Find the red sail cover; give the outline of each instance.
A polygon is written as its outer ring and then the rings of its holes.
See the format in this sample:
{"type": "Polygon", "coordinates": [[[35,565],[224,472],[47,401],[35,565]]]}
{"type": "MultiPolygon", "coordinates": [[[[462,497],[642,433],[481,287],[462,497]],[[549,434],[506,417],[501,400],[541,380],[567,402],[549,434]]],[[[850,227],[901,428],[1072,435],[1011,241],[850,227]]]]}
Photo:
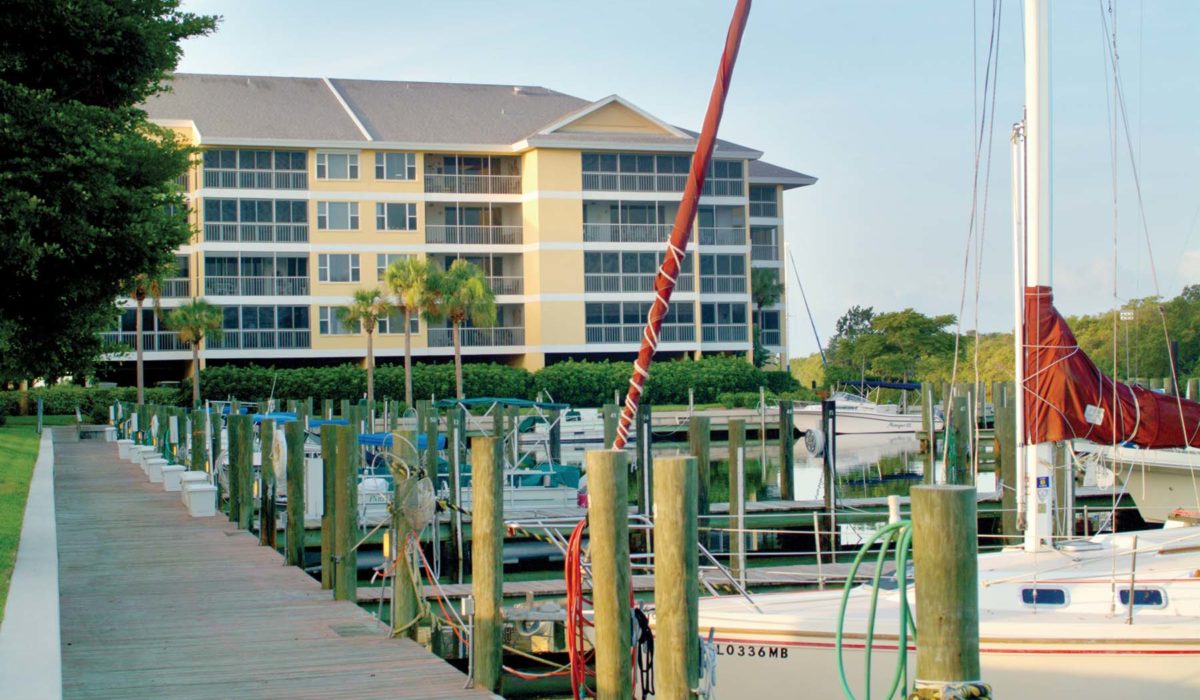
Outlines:
{"type": "Polygon", "coordinates": [[[1024,347],[1026,439],[1028,444],[1082,438],[1101,444],[1129,442],[1143,448],[1174,448],[1200,445],[1200,404],[1143,388],[1119,383],[1104,375],[1079,347],[1066,321],[1053,306],[1052,289],[1046,285],[1025,288],[1025,343],[1024,347]]]}

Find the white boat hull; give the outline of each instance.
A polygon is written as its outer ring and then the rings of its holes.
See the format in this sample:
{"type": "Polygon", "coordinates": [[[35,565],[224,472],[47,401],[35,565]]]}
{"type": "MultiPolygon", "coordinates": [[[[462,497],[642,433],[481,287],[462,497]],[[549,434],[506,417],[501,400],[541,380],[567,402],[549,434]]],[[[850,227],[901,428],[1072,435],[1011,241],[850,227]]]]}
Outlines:
{"type": "MultiPolygon", "coordinates": [[[[919,414],[884,413],[845,411],[836,413],[836,428],[838,434],[875,434],[916,433],[922,429],[922,420],[919,414]]],[[[794,410],[793,423],[798,431],[804,432],[820,428],[822,416],[820,407],[807,407],[794,410]]]]}
{"type": "Polygon", "coordinates": [[[1125,483],[1125,492],[1132,498],[1143,520],[1155,523],[1165,522],[1174,510],[1200,511],[1200,452],[1180,450],[1147,450],[1125,447],[1115,447],[1089,444],[1078,449],[1099,454],[1105,462],[1125,483]]]}

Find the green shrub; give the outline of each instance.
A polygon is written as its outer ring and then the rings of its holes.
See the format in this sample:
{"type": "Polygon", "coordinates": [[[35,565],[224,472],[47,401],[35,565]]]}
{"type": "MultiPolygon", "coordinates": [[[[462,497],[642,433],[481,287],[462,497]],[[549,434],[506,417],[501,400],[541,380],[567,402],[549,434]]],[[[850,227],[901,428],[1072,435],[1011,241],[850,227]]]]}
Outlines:
{"type": "Polygon", "coordinates": [[[555,401],[576,406],[599,406],[611,402],[615,391],[624,397],[632,369],[631,363],[568,361],[548,366],[538,371],[533,377],[534,394],[544,392],[555,401]]]}
{"type": "Polygon", "coordinates": [[[778,394],[786,392],[795,391],[800,388],[800,384],[796,378],[792,376],[790,372],[784,371],[763,371],[763,385],[768,392],[772,392],[778,394]]]}
{"type": "MultiPolygon", "coordinates": [[[[750,408],[757,409],[759,405],[760,395],[758,392],[727,392],[717,396],[717,403],[721,404],[724,408],[750,408]]],[[[766,396],[768,400],[776,398],[773,393],[767,391],[766,396]]]]}
{"type": "MultiPolygon", "coordinates": [[[[0,409],[10,415],[20,415],[20,402],[23,394],[29,398],[26,415],[36,415],[37,407],[36,401],[40,397],[43,402],[43,414],[48,415],[72,415],[78,408],[85,421],[95,423],[106,423],[108,419],[108,408],[117,401],[136,401],[136,387],[107,388],[85,387],[67,384],[36,388],[27,392],[13,391],[0,392],[0,409]]],[[[182,394],[180,389],[170,388],[147,388],[144,395],[146,403],[164,405],[181,405],[182,394]]],[[[186,395],[190,401],[190,392],[186,395]]]]}
{"type": "Polygon", "coordinates": [[[9,411],[7,403],[8,402],[0,401],[0,426],[4,426],[7,422],[7,418],[9,411]]]}
{"type": "Polygon", "coordinates": [[[800,387],[795,390],[781,393],[777,396],[779,400],[788,400],[800,402],[815,402],[821,399],[815,390],[804,387],[800,387]]]}

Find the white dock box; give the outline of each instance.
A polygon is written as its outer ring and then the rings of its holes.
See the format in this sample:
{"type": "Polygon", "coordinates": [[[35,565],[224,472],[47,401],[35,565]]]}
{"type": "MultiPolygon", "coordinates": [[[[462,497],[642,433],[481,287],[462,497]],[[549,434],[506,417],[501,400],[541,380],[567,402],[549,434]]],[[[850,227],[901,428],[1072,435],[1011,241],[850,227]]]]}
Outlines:
{"type": "Polygon", "coordinates": [[[118,455],[119,459],[129,460],[130,456],[130,451],[134,444],[133,440],[129,439],[122,439],[117,441],[118,455]]]}
{"type": "Polygon", "coordinates": [[[180,478],[183,473],[187,471],[183,465],[173,464],[167,464],[162,469],[162,478],[164,490],[170,492],[181,491],[181,483],[180,478]]]}
{"type": "Polygon", "coordinates": [[[163,479],[163,469],[167,464],[167,460],[161,457],[153,457],[146,460],[146,472],[151,483],[162,483],[163,479]]]}

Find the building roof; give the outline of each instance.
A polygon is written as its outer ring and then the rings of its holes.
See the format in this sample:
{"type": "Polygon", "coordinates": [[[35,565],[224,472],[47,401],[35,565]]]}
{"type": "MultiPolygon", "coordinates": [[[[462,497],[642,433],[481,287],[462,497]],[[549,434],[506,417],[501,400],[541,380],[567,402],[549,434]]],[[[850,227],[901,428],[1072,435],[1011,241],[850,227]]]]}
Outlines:
{"type": "MultiPolygon", "coordinates": [[[[192,122],[203,143],[226,145],[295,145],[360,146],[366,142],[393,148],[500,150],[519,151],[526,147],[633,148],[686,152],[694,149],[696,132],[666,125],[616,95],[593,102],[542,87],[525,86],[176,73],[168,91],[151,97],[144,106],[150,118],[160,122],[192,122]],[[614,101],[666,127],[664,133],[622,133],[582,130],[561,131],[557,128],[614,101]]],[[[795,187],[814,183],[816,178],[758,161],[761,151],[718,138],[717,154],[749,158],[751,181],[795,187]]]]}

